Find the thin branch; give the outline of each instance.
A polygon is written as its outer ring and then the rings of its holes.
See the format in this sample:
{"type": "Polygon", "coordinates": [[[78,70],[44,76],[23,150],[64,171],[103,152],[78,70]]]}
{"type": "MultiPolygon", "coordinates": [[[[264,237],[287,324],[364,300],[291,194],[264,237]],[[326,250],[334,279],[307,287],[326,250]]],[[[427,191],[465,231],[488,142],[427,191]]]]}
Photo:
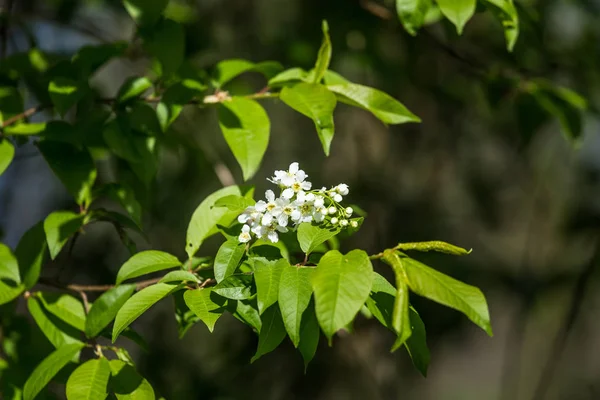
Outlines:
{"type": "MultiPolygon", "coordinates": [[[[76,292],[79,294],[83,292],[104,292],[109,290],[115,287],[116,285],[109,284],[107,285],[86,285],[74,284],[62,285],[55,282],[51,280],[44,278],[40,278],[39,283],[41,284],[59,289],[71,291],[76,292]]],[[[163,278],[161,276],[157,278],[149,279],[137,282],[135,282],[137,291],[157,283],[163,278]]]]}

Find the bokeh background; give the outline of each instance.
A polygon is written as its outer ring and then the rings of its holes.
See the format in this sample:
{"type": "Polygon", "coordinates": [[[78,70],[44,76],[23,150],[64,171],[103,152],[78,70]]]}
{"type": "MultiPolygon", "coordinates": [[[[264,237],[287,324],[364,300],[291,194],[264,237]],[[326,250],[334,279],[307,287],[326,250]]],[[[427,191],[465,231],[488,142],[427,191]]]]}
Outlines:
{"type": "MultiPolygon", "coordinates": [[[[166,14],[186,25],[186,54],[198,68],[208,68],[224,58],[244,58],[252,61],[275,60],[286,66],[312,67],[320,43],[322,18],[329,22],[334,51],[331,68],[355,82],[379,88],[397,98],[422,119],[423,123],[385,127],[369,113],[340,104],[335,113],[336,133],[329,158],[323,155],[312,122],[275,100],[263,101],[272,122],[271,142],[261,168],[252,182],[260,193],[268,187],[267,175],[298,160],[316,185],[350,184],[350,199],[369,214],[360,232],[342,245],[343,250],[359,247],[373,254],[400,241],[443,240],[474,250],[467,257],[435,256],[418,257],[434,267],[482,289],[488,298],[495,335],[491,339],[460,314],[415,296],[411,300],[426,324],[432,362],[426,380],[413,368],[404,349],[389,353],[395,337],[376,322],[359,317],[353,334],[338,336],[330,349],[323,338],[316,357],[304,374],[302,359],[289,343],[250,365],[258,340],[251,330],[227,315],[220,320],[213,335],[200,323],[179,340],[171,299],[161,302],[134,324],[151,346],[147,353],[125,342],[138,363],[138,369],[166,399],[503,399],[600,399],[600,315],[598,235],[600,224],[600,139],[596,109],[600,96],[600,1],[516,0],[521,18],[521,35],[512,55],[506,51],[501,24],[483,9],[468,24],[462,37],[447,22],[433,23],[413,38],[402,29],[389,4],[366,0],[172,0],[166,14]],[[522,93],[519,83],[539,76],[580,92],[591,104],[584,116],[583,140],[576,150],[563,138],[558,122],[522,93]]],[[[232,181],[241,182],[241,174],[219,131],[214,110],[201,110],[190,106],[173,126],[161,148],[158,178],[142,201],[148,241],[136,236],[139,249],[158,248],[184,257],[185,231],[193,210],[207,194],[232,181]]],[[[13,0],[7,54],[27,50],[32,38],[43,51],[69,56],[84,44],[132,40],[136,28],[118,0],[13,0]]],[[[4,242],[14,248],[24,231],[54,210],[73,208],[73,202],[33,145],[20,146],[14,163],[0,179],[0,224],[4,242]]],[[[69,265],[43,272],[68,282],[110,284],[128,254],[112,227],[95,224],[77,242],[69,265]]],[[[127,77],[144,74],[151,66],[141,53],[109,63],[94,76],[94,87],[105,96],[113,96],[127,77]]],[[[229,84],[229,91],[251,93],[265,85],[261,77],[249,74],[229,84]]],[[[24,351],[41,355],[46,343],[34,326],[23,325],[21,335],[35,339],[24,351]]],[[[112,162],[100,164],[100,180],[110,181],[119,170],[112,162]]],[[[214,255],[218,239],[208,242],[201,252],[214,255]]],[[[26,106],[37,105],[36,98],[28,97],[26,106]]],[[[378,271],[389,275],[384,265],[375,265],[378,271]]],[[[51,117],[40,113],[34,120],[42,121],[51,117]]]]}

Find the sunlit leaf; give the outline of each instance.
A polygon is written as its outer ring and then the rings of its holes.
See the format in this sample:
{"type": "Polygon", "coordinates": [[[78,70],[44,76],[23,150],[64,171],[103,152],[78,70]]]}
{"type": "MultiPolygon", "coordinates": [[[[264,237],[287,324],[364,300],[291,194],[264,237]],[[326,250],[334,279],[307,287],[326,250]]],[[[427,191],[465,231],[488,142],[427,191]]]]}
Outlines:
{"type": "Polygon", "coordinates": [[[341,229],[339,226],[335,227],[323,227],[309,223],[303,223],[298,226],[297,235],[298,241],[302,250],[303,251],[308,254],[315,250],[318,246],[337,235],[341,229]]]}
{"type": "Polygon", "coordinates": [[[204,288],[196,290],[189,290],[185,291],[184,296],[185,302],[187,305],[201,321],[205,323],[211,333],[212,332],[217,321],[224,311],[225,299],[221,297],[212,291],[212,288],[204,288]]]}
{"type": "Polygon", "coordinates": [[[66,384],[66,396],[68,400],[78,400],[82,399],[89,400],[104,400],[108,394],[108,384],[111,373],[109,362],[105,357],[97,359],[91,359],[77,367],[70,376],[66,384]]]}
{"type": "Polygon", "coordinates": [[[114,287],[105,292],[93,302],[87,317],[85,327],[85,332],[87,337],[95,337],[99,335],[105,327],[109,325],[111,321],[115,318],[119,310],[131,296],[135,290],[135,285],[129,285],[125,284],[114,287]]]}
{"type": "Polygon", "coordinates": [[[278,261],[270,261],[261,257],[261,258],[252,258],[254,275],[257,291],[257,303],[260,314],[264,313],[265,310],[277,302],[279,294],[279,288],[282,269],[290,265],[286,260],[282,259],[278,261]]]}
{"type": "Polygon", "coordinates": [[[455,25],[458,35],[462,34],[464,26],[474,14],[476,6],[476,0],[436,0],[442,14],[455,25]]]}
{"type": "Polygon", "coordinates": [[[399,18],[406,31],[412,35],[416,35],[417,30],[421,28],[425,21],[425,17],[428,11],[432,6],[432,0],[396,0],[396,11],[399,18]]]}
{"type": "Polygon", "coordinates": [[[15,151],[14,145],[7,139],[2,139],[0,142],[0,176],[4,173],[11,163],[14,157],[15,151]]]}
{"type": "Polygon", "coordinates": [[[110,364],[111,376],[109,384],[110,389],[115,395],[118,400],[155,400],[155,395],[154,390],[147,380],[142,377],[135,369],[134,367],[121,360],[110,360],[110,364]]]}
{"type": "Polygon", "coordinates": [[[68,294],[62,293],[53,293],[48,292],[44,293],[40,293],[39,297],[43,304],[46,310],[70,325],[81,331],[84,331],[86,322],[86,313],[84,309],[84,306],[80,300],[68,294]]]}
{"type": "Polygon", "coordinates": [[[291,266],[286,262],[287,265],[283,266],[279,286],[279,293],[278,300],[281,313],[285,327],[295,347],[298,347],[301,339],[301,323],[303,318],[303,314],[309,305],[312,295],[311,276],[315,272],[315,268],[311,268],[296,266],[291,266]]]}
{"type": "Polygon", "coordinates": [[[124,263],[117,274],[116,283],[119,284],[125,280],[158,271],[181,266],[181,262],[174,256],[165,252],[154,250],[146,250],[138,253],[134,255],[124,263]]]}
{"type": "Polygon", "coordinates": [[[83,225],[84,217],[83,215],[67,211],[55,211],[46,217],[44,221],[44,229],[50,255],[52,259],[56,258],[66,243],[74,234],[80,230],[83,225]]]}

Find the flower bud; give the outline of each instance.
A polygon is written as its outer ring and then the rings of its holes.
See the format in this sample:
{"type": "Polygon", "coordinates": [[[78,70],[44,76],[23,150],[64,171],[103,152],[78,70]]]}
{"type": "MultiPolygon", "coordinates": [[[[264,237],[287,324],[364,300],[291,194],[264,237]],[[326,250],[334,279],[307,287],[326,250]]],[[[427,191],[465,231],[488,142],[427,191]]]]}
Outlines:
{"type": "Polygon", "coordinates": [[[333,196],[333,200],[337,202],[341,202],[343,200],[342,195],[338,194],[336,194],[333,196]]]}
{"type": "Polygon", "coordinates": [[[358,226],[358,222],[356,221],[350,221],[350,224],[352,228],[357,228],[358,226]]]}
{"type": "Polygon", "coordinates": [[[346,227],[348,224],[348,220],[344,219],[341,219],[343,220],[339,220],[341,221],[339,222],[342,227],[346,227]]]}
{"type": "Polygon", "coordinates": [[[333,217],[332,219],[331,217],[331,222],[334,226],[335,225],[338,223],[338,219],[337,217],[333,217]]]}
{"type": "Polygon", "coordinates": [[[337,213],[337,209],[334,207],[332,206],[328,208],[328,213],[331,214],[335,214],[337,213]]]}
{"type": "Polygon", "coordinates": [[[351,207],[347,207],[345,210],[345,212],[347,216],[351,216],[353,212],[353,209],[351,207]]]}

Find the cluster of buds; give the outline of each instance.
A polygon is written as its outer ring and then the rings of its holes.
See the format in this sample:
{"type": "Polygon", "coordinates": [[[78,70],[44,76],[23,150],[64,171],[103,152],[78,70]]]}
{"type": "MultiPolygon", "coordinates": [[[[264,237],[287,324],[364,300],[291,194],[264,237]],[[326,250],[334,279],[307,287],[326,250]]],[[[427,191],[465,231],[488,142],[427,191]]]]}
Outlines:
{"type": "Polygon", "coordinates": [[[312,190],[312,183],[306,180],[307,176],[305,172],[299,168],[298,162],[293,162],[287,171],[277,170],[269,181],[279,186],[281,192],[278,198],[272,190],[265,191],[265,200],[260,200],[253,206],[247,207],[237,220],[244,225],[238,240],[243,243],[251,241],[253,236],[259,239],[266,239],[274,243],[278,242],[279,238],[278,234],[287,232],[289,228],[305,222],[344,227],[350,226],[356,228],[359,223],[349,220],[354,210],[350,207],[344,207],[339,204],[349,192],[348,185],[342,183],[330,189],[324,187],[319,190],[312,190]]]}

